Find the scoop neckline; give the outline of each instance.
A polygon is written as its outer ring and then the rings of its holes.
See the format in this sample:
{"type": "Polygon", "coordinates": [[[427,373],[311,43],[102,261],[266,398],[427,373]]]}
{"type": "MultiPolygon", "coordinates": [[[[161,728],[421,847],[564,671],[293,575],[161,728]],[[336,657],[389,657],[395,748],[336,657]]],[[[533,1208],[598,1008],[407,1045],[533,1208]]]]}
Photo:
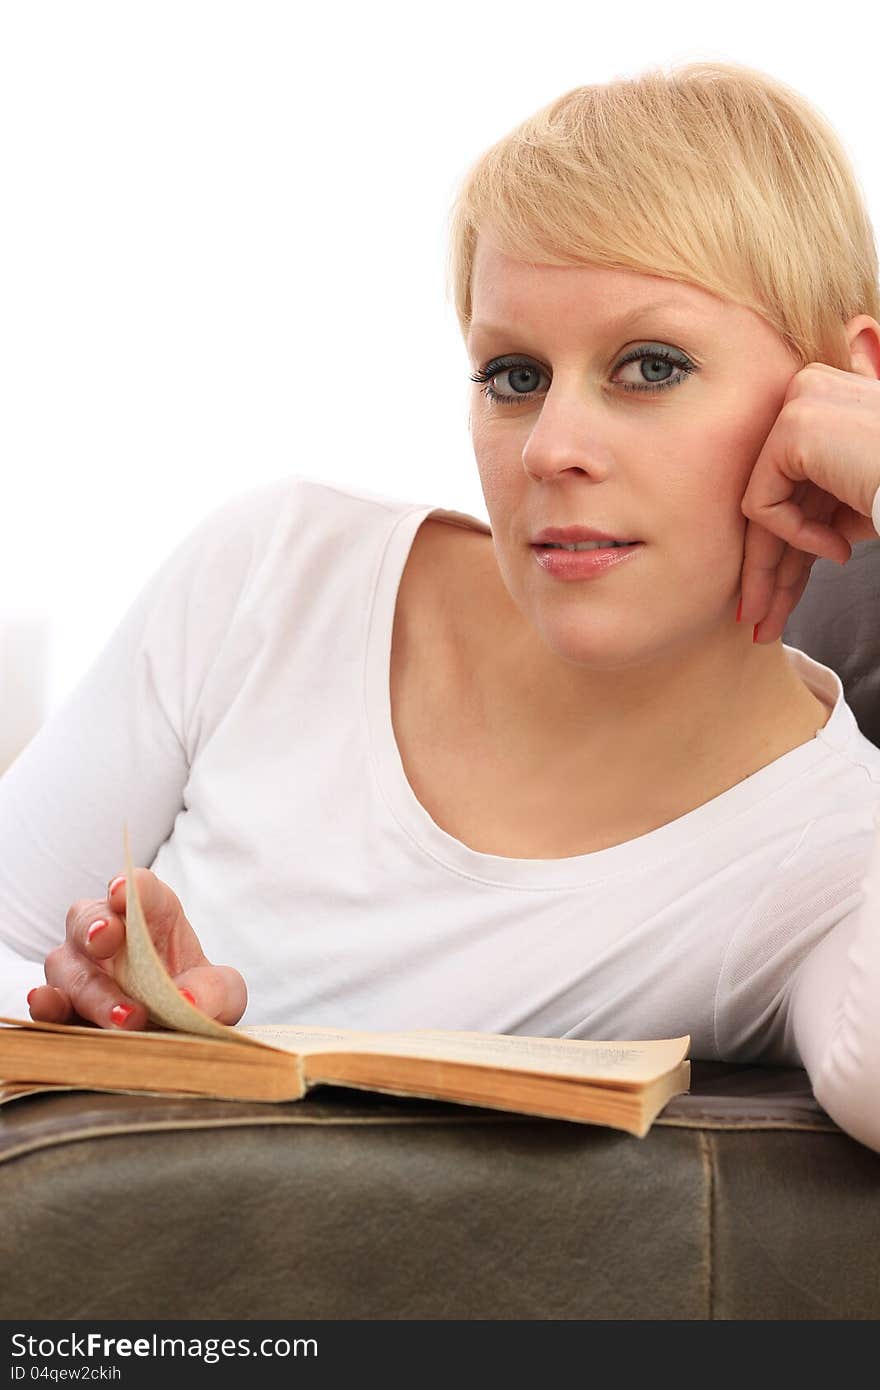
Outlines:
{"type": "Polygon", "coordinates": [[[494,886],[539,890],[566,889],[650,869],[753,807],[810,770],[829,755],[829,749],[842,748],[848,736],[842,685],[837,674],[795,648],[782,645],[801,676],[818,697],[835,698],[829,720],[814,736],[729,789],[678,818],[633,839],[586,854],[555,859],[514,858],[478,852],[439,827],[416,796],[406,776],[392,723],[390,675],[392,637],[398,592],[408,557],[421,523],[434,514],[491,535],[488,525],[469,514],[423,505],[405,510],[393,524],[379,559],[367,625],[364,676],[365,714],[374,776],[386,806],[399,827],[417,849],[453,873],[494,886]]]}

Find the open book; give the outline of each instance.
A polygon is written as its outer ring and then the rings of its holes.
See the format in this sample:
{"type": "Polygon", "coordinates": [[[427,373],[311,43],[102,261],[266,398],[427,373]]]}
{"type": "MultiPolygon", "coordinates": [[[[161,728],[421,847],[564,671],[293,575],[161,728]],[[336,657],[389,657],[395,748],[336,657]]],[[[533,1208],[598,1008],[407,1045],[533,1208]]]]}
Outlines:
{"type": "Polygon", "coordinates": [[[641,1041],[589,1041],[461,1031],[429,1030],[378,1032],[290,1025],[228,1026],[210,1018],[182,997],[155,950],[139,900],[126,828],[126,943],[113,965],[123,991],[146,1006],[153,1028],[136,1032],[0,1018],[0,1090],[0,1103],[44,1089],[112,1090],[273,1102],[299,1100],[314,1086],[329,1084],[404,1096],[428,1098],[608,1126],[643,1137],[668,1100],[690,1086],[689,1037],[641,1041]]]}

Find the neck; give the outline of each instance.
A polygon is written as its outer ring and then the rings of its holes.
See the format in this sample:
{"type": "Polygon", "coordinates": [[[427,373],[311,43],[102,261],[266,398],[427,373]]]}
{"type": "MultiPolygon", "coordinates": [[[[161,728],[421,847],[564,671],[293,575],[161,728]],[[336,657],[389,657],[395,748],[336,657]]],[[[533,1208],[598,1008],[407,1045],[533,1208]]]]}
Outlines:
{"type": "Polygon", "coordinates": [[[479,615],[458,658],[458,676],[471,719],[500,754],[514,755],[524,775],[547,775],[562,784],[601,785],[611,803],[631,801],[634,794],[678,805],[694,796],[697,805],[809,739],[828,719],[830,710],[809,691],[789,661],[781,642],[755,646],[751,630],[729,624],[698,636],[639,665],[596,672],[560,658],[521,615],[498,574],[497,603],[479,615]]]}

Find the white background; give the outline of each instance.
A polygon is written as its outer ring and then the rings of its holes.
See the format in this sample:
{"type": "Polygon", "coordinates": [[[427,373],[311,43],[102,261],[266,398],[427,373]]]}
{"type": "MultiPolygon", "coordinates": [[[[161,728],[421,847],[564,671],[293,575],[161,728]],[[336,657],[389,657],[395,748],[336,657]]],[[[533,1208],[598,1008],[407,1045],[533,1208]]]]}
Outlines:
{"type": "Polygon", "coordinates": [[[255,0],[24,0],[0,5],[0,464],[4,486],[0,543],[0,716],[8,743],[23,743],[82,676],[149,575],[206,512],[235,493],[285,473],[486,515],[467,427],[470,367],[445,284],[448,218],[457,183],[479,153],[533,111],[573,87],[695,58],[742,62],[782,78],[827,116],[847,147],[876,226],[880,224],[876,58],[865,6],[674,3],[487,3],[306,5],[255,0]]]}

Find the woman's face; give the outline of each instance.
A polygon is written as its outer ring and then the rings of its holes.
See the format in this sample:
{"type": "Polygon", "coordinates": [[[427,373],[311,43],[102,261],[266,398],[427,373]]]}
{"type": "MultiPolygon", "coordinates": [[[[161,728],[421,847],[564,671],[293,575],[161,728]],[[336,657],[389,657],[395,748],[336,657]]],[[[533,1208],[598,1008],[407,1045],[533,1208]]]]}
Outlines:
{"type": "Polygon", "coordinates": [[[735,623],[746,520],[739,508],[752,468],[783,403],[788,384],[800,366],[781,338],[758,314],[684,282],[604,267],[531,266],[511,259],[480,238],[472,283],[473,319],[467,343],[475,374],[491,370],[489,384],[508,401],[488,400],[484,384],[473,384],[470,430],[502,577],[515,603],[553,652],[568,662],[596,669],[641,665],[714,636],[738,643],[743,632],[735,623]],[[566,582],[552,576],[538,562],[531,540],[543,527],[581,525],[643,544],[624,561],[589,579],[566,582]],[[638,349],[641,359],[622,362],[638,349]]]}

